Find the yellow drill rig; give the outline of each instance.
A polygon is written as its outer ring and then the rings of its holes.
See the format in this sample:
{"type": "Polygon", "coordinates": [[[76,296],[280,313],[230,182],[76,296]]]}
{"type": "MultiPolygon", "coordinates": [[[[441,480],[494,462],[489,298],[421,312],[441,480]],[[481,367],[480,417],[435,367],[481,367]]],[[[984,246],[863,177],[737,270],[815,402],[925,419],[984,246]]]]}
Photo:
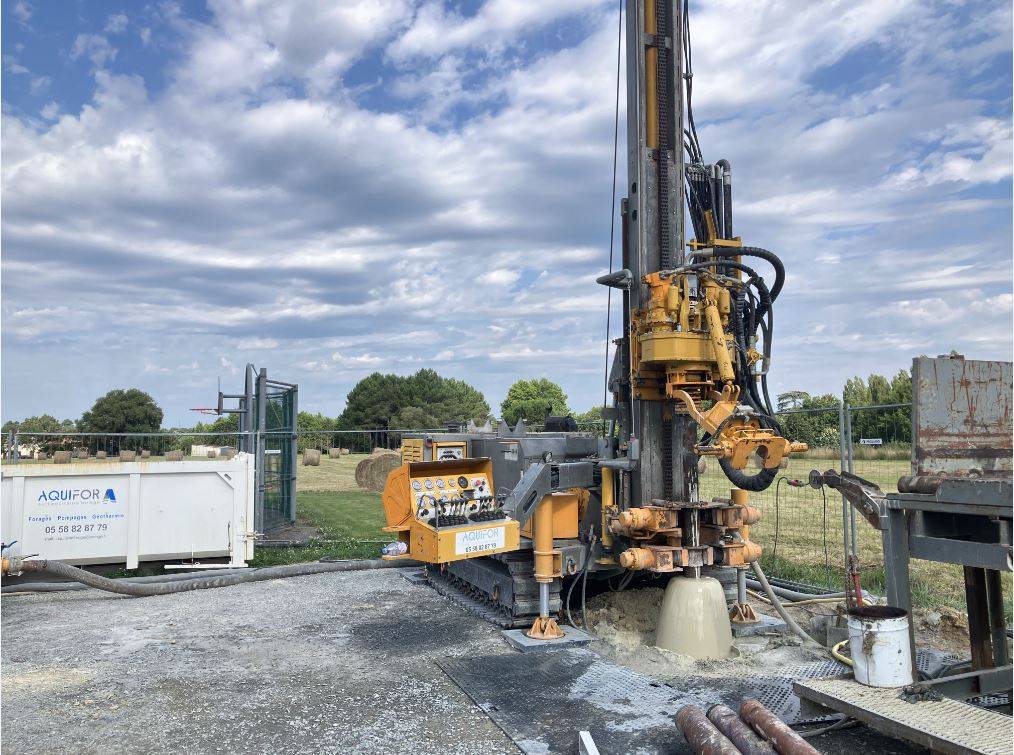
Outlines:
{"type": "MultiPolygon", "coordinates": [[[[392,473],[383,497],[388,527],[405,545],[406,555],[428,562],[431,582],[506,627],[531,624],[530,637],[549,639],[563,634],[552,614],[569,611],[574,585],[589,578],[628,578],[636,571],[697,577],[712,569],[745,569],[761,552],[749,539],[749,529],[761,516],[748,502],[748,492],[766,489],[787,457],[807,447],[784,438],[767,396],[775,301],[785,281],[779,257],[733,236],[732,173],[728,161],[703,162],[691,105],[692,73],[686,0],[626,0],[628,189],[621,203],[622,267],[597,281],[622,293],[624,322],[607,381],[614,401],[602,414],[608,425],[603,437],[574,432],[548,417],[546,430],[532,434],[522,424],[449,435],[421,435],[405,439],[403,468],[392,473]],[[698,490],[699,457],[714,457],[733,486],[729,496],[701,502],[698,490]],[[769,286],[755,268],[759,261],[774,268],[774,283],[769,286]],[[685,216],[689,215],[696,238],[685,239],[685,216]]],[[[734,607],[737,617],[750,613],[741,605],[734,607]]]]}

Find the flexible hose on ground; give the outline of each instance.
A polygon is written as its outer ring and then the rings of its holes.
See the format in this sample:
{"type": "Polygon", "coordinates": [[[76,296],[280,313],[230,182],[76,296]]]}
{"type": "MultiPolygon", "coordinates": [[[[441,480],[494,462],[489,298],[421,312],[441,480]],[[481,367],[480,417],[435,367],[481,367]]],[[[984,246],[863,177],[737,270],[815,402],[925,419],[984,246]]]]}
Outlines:
{"type": "Polygon", "coordinates": [[[814,639],[807,634],[787,612],[771,586],[768,582],[758,561],[752,561],[750,564],[754,571],[761,586],[779,615],[789,628],[806,643],[821,646],[814,639]]]}
{"type": "MultiPolygon", "coordinates": [[[[116,578],[118,582],[140,584],[153,583],[174,582],[205,578],[212,574],[219,576],[250,572],[251,568],[228,568],[211,571],[179,572],[137,577],[116,578]]],[[[15,584],[4,584],[0,589],[0,593],[23,592],[39,592],[37,593],[87,590],[88,586],[76,581],[66,581],[62,582],[26,582],[15,584]]]]}
{"type": "Polygon", "coordinates": [[[178,593],[193,590],[208,589],[264,580],[333,572],[341,572],[418,566],[420,562],[404,559],[383,560],[384,559],[305,563],[255,569],[228,575],[203,575],[199,578],[153,583],[139,583],[107,578],[61,562],[40,559],[23,561],[19,566],[21,571],[45,572],[77,581],[90,587],[132,597],[145,597],[178,593]]]}
{"type": "Polygon", "coordinates": [[[849,639],[845,639],[833,646],[830,650],[831,655],[838,661],[851,667],[855,665],[852,659],[842,654],[841,650],[845,645],[849,643],[849,639]]]}
{"type": "MultiPolygon", "coordinates": [[[[847,595],[843,592],[817,593],[810,593],[793,590],[775,585],[770,587],[779,597],[790,601],[794,603],[817,599],[840,599],[844,600],[847,595]]],[[[763,585],[757,580],[747,578],[747,585],[754,589],[763,589],[763,585]]],[[[864,591],[864,600],[873,600],[874,596],[870,595],[864,591]]]]}

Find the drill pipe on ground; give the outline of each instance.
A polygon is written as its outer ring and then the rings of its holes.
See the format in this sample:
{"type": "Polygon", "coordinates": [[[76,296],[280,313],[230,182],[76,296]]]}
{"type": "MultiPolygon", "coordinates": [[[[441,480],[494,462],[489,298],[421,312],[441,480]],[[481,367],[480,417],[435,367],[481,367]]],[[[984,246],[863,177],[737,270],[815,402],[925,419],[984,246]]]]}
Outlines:
{"type": "Polygon", "coordinates": [[[738,716],[734,710],[723,704],[716,704],[707,710],[707,717],[715,726],[724,735],[745,755],[775,755],[776,751],[772,745],[759,736],[738,716]]]}
{"type": "Polygon", "coordinates": [[[756,699],[745,699],[740,708],[740,716],[773,745],[777,752],[783,755],[820,755],[818,751],[756,699]]]}
{"type": "Polygon", "coordinates": [[[741,751],[708,719],[703,710],[693,705],[685,705],[677,713],[675,722],[693,751],[699,755],[742,755],[741,751]]]}

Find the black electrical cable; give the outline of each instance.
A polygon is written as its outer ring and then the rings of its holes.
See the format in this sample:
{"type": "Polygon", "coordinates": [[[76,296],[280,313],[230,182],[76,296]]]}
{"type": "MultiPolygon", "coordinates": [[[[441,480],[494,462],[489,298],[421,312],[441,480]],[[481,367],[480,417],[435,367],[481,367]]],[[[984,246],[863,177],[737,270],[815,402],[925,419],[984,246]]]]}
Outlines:
{"type": "Polygon", "coordinates": [[[822,508],[823,512],[822,526],[823,532],[823,546],[825,566],[825,583],[829,589],[831,586],[831,577],[829,555],[827,539],[827,501],[825,488],[822,484],[820,488],[822,494],[823,502],[822,508]]]}
{"type": "MultiPolygon", "coordinates": [[[[622,22],[624,0],[620,0],[618,12],[618,28],[616,82],[614,120],[614,142],[610,212],[609,274],[613,273],[614,261],[614,239],[615,235],[617,164],[618,156],[618,124],[620,93],[622,22]]],[[[607,287],[607,306],[604,377],[602,407],[606,410],[609,376],[609,358],[611,315],[611,297],[612,287],[607,287]]],[[[603,416],[603,434],[605,434],[605,420],[603,416]]]]}
{"type": "Polygon", "coordinates": [[[772,556],[774,563],[777,564],[777,550],[779,539],[779,500],[780,484],[787,479],[783,476],[778,478],[776,485],[775,500],[775,509],[774,542],[772,556]]]}

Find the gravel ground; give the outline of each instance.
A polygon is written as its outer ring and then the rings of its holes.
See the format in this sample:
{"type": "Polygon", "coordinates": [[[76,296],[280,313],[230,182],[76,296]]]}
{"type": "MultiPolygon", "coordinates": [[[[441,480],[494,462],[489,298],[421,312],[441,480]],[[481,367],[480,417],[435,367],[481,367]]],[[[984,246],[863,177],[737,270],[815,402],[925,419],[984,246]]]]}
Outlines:
{"type": "Polygon", "coordinates": [[[409,749],[418,753],[518,753],[516,746],[431,661],[443,656],[508,652],[495,628],[473,618],[425,587],[413,586],[393,571],[327,574],[140,599],[111,596],[95,591],[2,598],[2,752],[7,753],[170,752],[377,753],[409,749]]]}
{"type": "MultiPolygon", "coordinates": [[[[326,574],[140,599],[125,598],[92,591],[2,597],[2,753],[305,753],[372,753],[411,750],[422,755],[519,753],[519,748],[438,668],[437,660],[456,657],[483,658],[511,653],[497,630],[425,587],[412,585],[394,570],[326,574]]],[[[911,753],[911,748],[860,727],[819,738],[821,751],[845,755],[859,751],[911,753]]],[[[565,705],[551,718],[553,727],[576,731],[565,705]]],[[[673,726],[673,743],[683,742],[673,726]]]]}

